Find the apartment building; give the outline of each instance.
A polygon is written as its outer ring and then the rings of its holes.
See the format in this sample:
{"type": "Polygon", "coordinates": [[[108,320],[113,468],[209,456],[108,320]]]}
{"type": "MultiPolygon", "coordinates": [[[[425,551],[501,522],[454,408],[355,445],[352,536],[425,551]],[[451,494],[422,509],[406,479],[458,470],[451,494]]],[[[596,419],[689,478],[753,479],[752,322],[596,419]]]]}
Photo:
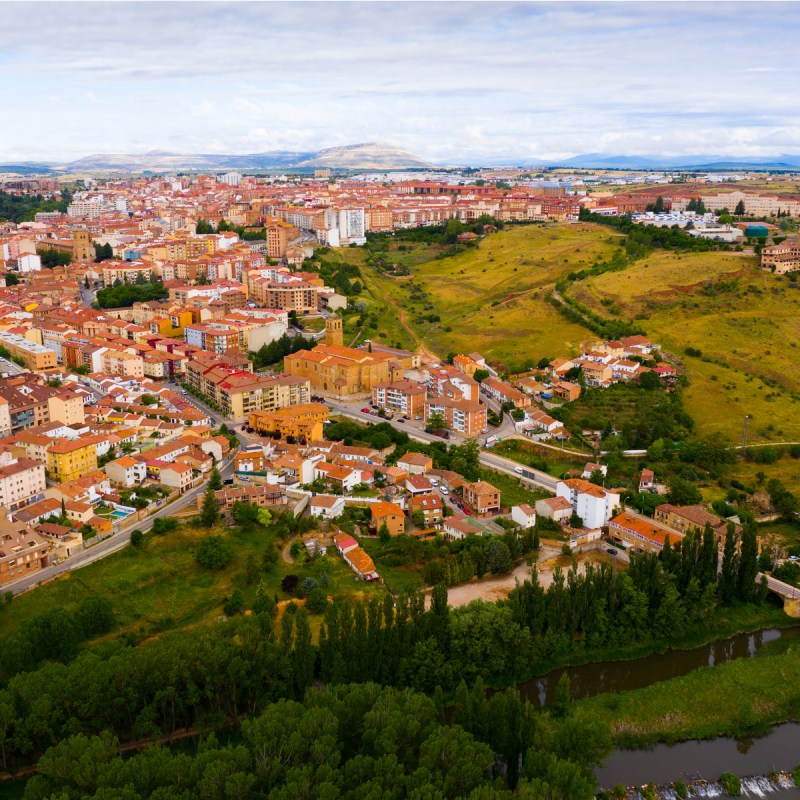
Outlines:
{"type": "Polygon", "coordinates": [[[581,479],[576,478],[563,481],[559,481],[556,485],[556,495],[568,501],[572,508],[572,512],[581,518],[583,526],[588,529],[594,529],[606,527],[609,521],[620,504],[620,498],[619,494],[581,479]]]}
{"type": "Polygon", "coordinates": [[[239,330],[224,324],[210,323],[208,324],[190,324],[185,326],[184,335],[187,343],[213,353],[224,353],[230,350],[237,350],[242,349],[241,335],[239,330]]]}
{"type": "Polygon", "coordinates": [[[13,358],[20,359],[29,370],[40,371],[57,367],[57,359],[55,350],[50,349],[32,341],[18,334],[10,333],[0,333],[0,345],[6,348],[13,358]]]}
{"type": "Polygon", "coordinates": [[[778,244],[763,248],[760,263],[762,268],[770,270],[776,274],[783,274],[800,270],[800,237],[796,236],[778,244]]]}
{"type": "Polygon", "coordinates": [[[443,397],[439,397],[424,400],[424,417],[427,424],[434,414],[441,414],[444,418],[447,429],[468,437],[477,436],[487,428],[487,410],[485,405],[468,400],[460,400],[443,397]]]}
{"type": "Polygon", "coordinates": [[[427,394],[425,386],[414,381],[406,380],[380,383],[372,389],[372,402],[380,408],[393,411],[402,415],[414,418],[424,414],[424,405],[427,394]]]}
{"type": "Polygon", "coordinates": [[[63,483],[77,479],[97,470],[96,437],[90,436],[73,439],[59,439],[53,442],[47,449],[47,467],[50,478],[58,483],[63,483]]]}
{"type": "Polygon", "coordinates": [[[482,391],[502,404],[510,401],[517,408],[526,408],[531,406],[531,398],[527,395],[505,382],[493,377],[488,377],[481,384],[481,391],[482,391]]]}
{"type": "Polygon", "coordinates": [[[0,505],[11,511],[15,511],[32,503],[44,499],[46,484],[44,463],[38,462],[28,458],[11,459],[0,467],[0,505]]]}
{"type": "Polygon", "coordinates": [[[7,523],[0,526],[0,586],[39,571],[49,566],[49,557],[51,546],[43,537],[18,523],[7,523]]]}

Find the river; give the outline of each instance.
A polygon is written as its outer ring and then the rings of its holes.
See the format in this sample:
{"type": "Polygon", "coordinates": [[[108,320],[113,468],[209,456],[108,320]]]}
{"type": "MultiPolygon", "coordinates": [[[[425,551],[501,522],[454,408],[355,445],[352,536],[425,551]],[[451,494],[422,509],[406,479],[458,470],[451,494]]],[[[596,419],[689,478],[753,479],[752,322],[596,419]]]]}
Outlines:
{"type": "Polygon", "coordinates": [[[688,650],[672,650],[631,660],[611,662],[600,662],[555,670],[541,677],[533,679],[516,686],[523,698],[536,705],[552,704],[559,679],[565,673],[569,674],[572,700],[577,700],[607,692],[619,692],[643,688],[654,683],[685,675],[701,667],[712,666],[743,658],[753,657],[766,643],[785,637],[800,637],[800,627],[784,629],[769,629],[747,634],[741,634],[688,650]]]}
{"type": "MultiPolygon", "coordinates": [[[[739,740],[723,737],[711,740],[683,742],[671,745],[661,744],[646,750],[616,750],[607,760],[605,765],[595,771],[601,788],[611,788],[618,784],[629,786],[642,786],[648,783],[665,784],[681,780],[687,783],[699,779],[709,781],[713,784],[706,789],[705,796],[713,796],[717,788],[715,783],[724,771],[740,776],[764,776],[758,780],[743,781],[743,794],[750,796],[762,796],[783,787],[766,777],[772,772],[791,771],[800,764],[800,724],[786,723],[775,728],[762,738],[739,740]]],[[[785,788],[780,798],[800,798],[800,788],[785,788]]],[[[667,791],[661,793],[662,798],[671,796],[667,791]]]]}

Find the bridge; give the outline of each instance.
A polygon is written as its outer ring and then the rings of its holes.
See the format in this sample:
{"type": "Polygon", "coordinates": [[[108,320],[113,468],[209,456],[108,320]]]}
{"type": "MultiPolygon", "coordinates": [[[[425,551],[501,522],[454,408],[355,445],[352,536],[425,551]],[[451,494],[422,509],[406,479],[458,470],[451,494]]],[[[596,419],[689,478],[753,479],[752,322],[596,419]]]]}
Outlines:
{"type": "MultiPolygon", "coordinates": [[[[782,597],[786,614],[795,618],[800,618],[800,590],[790,585],[771,576],[766,575],[768,590],[782,597]]],[[[757,577],[758,582],[762,580],[763,573],[759,573],[757,577]]]]}

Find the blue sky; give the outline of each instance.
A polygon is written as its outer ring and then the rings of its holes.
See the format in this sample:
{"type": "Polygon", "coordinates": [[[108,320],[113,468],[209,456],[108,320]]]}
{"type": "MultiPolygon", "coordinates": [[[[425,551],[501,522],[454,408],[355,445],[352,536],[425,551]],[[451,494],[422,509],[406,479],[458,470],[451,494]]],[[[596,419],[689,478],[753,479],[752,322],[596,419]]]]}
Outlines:
{"type": "Polygon", "coordinates": [[[59,3],[2,3],[0,38],[0,161],[27,159],[67,160],[96,152],[142,152],[155,149],[179,152],[246,153],[277,149],[304,150],[369,141],[399,144],[430,160],[455,163],[506,158],[551,159],[591,152],[622,154],[764,156],[800,152],[800,105],[797,101],[799,3],[554,2],[550,3],[431,2],[59,3]]]}

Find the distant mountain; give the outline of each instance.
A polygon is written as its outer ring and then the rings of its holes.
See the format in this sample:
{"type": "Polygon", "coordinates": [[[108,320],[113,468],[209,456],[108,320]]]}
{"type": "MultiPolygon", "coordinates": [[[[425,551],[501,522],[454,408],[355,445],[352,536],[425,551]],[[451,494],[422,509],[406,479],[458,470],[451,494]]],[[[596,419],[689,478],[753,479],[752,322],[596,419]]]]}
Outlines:
{"type": "Polygon", "coordinates": [[[172,172],[180,170],[211,171],[232,169],[253,171],[258,170],[278,170],[323,168],[357,170],[377,170],[405,168],[430,168],[434,166],[402,148],[375,143],[366,143],[348,146],[330,148],[319,151],[272,151],[261,153],[240,155],[224,154],[183,154],[161,151],[152,151],[140,154],[93,154],[66,164],[59,165],[59,169],[71,172],[98,171],[151,172],[172,172]]]}
{"type": "Polygon", "coordinates": [[[54,171],[51,166],[43,163],[33,162],[24,162],[22,163],[0,163],[0,174],[14,174],[23,176],[27,175],[46,174],[54,171]]]}
{"type": "Polygon", "coordinates": [[[707,170],[730,169],[740,170],[749,168],[766,169],[800,169],[800,155],[783,155],[767,157],[743,157],[733,158],[716,155],[693,155],[678,157],[608,155],[597,153],[579,155],[562,161],[551,161],[549,166],[557,166],[590,169],[642,169],[646,170],[675,169],[688,169],[707,170]]]}
{"type": "Polygon", "coordinates": [[[295,166],[302,167],[379,170],[413,168],[429,169],[435,166],[425,161],[403,148],[376,143],[365,143],[353,145],[323,149],[306,160],[298,162],[295,166]]]}

